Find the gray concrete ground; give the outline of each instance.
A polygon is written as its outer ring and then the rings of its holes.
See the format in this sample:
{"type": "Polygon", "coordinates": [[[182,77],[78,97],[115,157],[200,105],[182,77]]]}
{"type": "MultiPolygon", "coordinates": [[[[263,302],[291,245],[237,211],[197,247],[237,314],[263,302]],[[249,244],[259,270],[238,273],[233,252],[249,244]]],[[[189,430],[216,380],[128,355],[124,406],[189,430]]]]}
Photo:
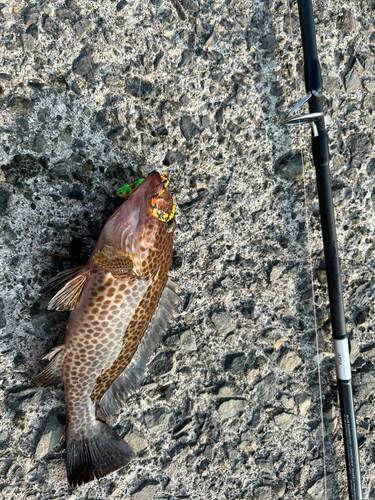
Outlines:
{"type": "MultiPolygon", "coordinates": [[[[11,0],[0,4],[1,182],[0,186],[1,250],[0,491],[3,499],[231,499],[323,499],[326,475],[326,499],[347,499],[345,470],[314,171],[311,162],[309,129],[302,129],[303,155],[306,172],[302,177],[299,131],[278,127],[278,121],[304,94],[302,60],[296,2],[289,13],[287,0],[263,1],[200,0],[42,1],[11,0]],[[64,454],[64,388],[32,388],[31,377],[42,368],[41,357],[62,339],[68,314],[45,311],[48,299],[41,290],[44,283],[63,268],[73,267],[90,254],[103,224],[116,207],[115,189],[156,169],[170,174],[178,218],[171,276],[183,288],[181,310],[150,363],[145,384],[111,423],[138,454],[128,466],[102,480],[72,490],[66,484],[64,454]],[[310,271],[313,276],[319,351],[317,355],[310,271]],[[48,254],[71,254],[77,259],[51,258],[48,254]]],[[[365,500],[375,497],[374,391],[375,387],[374,291],[375,169],[374,138],[375,2],[339,1],[314,2],[318,47],[328,100],[327,125],[330,143],[331,167],[348,332],[350,336],[365,500]]]]}

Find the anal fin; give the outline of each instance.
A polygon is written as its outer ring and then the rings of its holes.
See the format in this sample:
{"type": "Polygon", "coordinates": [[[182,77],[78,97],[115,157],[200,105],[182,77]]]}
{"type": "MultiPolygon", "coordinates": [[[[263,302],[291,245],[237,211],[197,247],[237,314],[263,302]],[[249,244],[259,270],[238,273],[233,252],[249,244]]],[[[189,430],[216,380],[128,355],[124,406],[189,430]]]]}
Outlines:
{"type": "Polygon", "coordinates": [[[105,270],[115,276],[123,276],[129,274],[133,271],[134,264],[130,256],[126,253],[112,246],[105,245],[103,249],[94,255],[93,258],[94,262],[105,270]]]}
{"type": "Polygon", "coordinates": [[[86,281],[91,271],[87,270],[69,281],[51,300],[48,305],[48,310],[54,310],[61,311],[70,310],[74,309],[77,305],[79,301],[86,281]]]}
{"type": "Polygon", "coordinates": [[[64,343],[52,349],[43,359],[46,359],[50,361],[43,371],[32,379],[32,384],[35,386],[46,386],[56,384],[62,380],[62,366],[64,358],[64,343]]]}

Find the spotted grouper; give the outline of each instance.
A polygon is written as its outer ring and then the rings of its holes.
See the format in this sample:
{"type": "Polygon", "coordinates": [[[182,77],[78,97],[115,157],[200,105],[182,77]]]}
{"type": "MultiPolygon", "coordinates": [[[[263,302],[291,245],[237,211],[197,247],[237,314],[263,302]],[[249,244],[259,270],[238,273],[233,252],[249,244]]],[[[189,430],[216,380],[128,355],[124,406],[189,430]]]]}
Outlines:
{"type": "Polygon", "coordinates": [[[49,364],[34,380],[34,385],[47,385],[63,380],[65,389],[66,411],[66,458],[68,482],[73,487],[104,476],[127,464],[135,456],[130,447],[106,424],[96,418],[98,408],[107,417],[115,414],[123,404],[140,386],[144,378],[147,361],[172,317],[172,313],[179,301],[178,288],[168,277],[175,228],[174,205],[168,185],[168,177],[153,171],[108,220],[88,261],[84,267],[62,272],[49,283],[49,290],[66,283],[50,302],[48,308],[60,311],[71,310],[64,343],[58,346],[45,356],[49,364]]]}

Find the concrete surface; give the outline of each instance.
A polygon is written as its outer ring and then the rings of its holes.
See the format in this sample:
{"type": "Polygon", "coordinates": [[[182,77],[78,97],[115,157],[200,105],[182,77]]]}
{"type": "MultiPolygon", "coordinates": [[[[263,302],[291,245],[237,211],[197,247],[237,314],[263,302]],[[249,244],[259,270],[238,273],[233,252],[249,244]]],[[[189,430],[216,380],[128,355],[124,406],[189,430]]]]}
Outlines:
{"type": "MultiPolygon", "coordinates": [[[[0,496],[5,499],[226,499],[324,499],[335,500],[347,498],[346,480],[314,171],[311,162],[309,129],[302,128],[305,174],[303,178],[298,131],[279,127],[277,122],[304,94],[302,59],[296,3],[281,1],[202,0],[38,1],[11,0],[0,4],[1,211],[0,390],[0,496]],[[65,421],[63,388],[32,388],[31,377],[42,368],[42,356],[62,339],[68,314],[45,311],[48,299],[40,289],[59,270],[77,265],[90,254],[103,224],[116,207],[115,189],[155,169],[170,173],[178,222],[171,276],[183,288],[181,311],[152,359],[144,386],[111,423],[138,454],[128,466],[99,481],[71,490],[66,483],[63,436],[65,421]],[[314,283],[319,356],[316,349],[310,272],[314,283]]],[[[374,292],[375,166],[374,141],[374,105],[375,17],[374,2],[336,1],[314,2],[318,48],[328,100],[326,120],[330,143],[331,165],[347,324],[350,340],[365,500],[375,497],[374,389],[375,385],[374,292]]]]}

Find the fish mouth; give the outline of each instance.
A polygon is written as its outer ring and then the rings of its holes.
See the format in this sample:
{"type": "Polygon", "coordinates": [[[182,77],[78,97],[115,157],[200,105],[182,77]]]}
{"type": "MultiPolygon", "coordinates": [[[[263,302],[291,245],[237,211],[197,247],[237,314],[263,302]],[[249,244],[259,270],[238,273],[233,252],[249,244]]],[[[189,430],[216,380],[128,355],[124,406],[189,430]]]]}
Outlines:
{"type": "Polygon", "coordinates": [[[161,188],[153,198],[157,198],[161,196],[165,191],[167,188],[169,184],[169,176],[167,173],[163,173],[161,176],[161,183],[156,184],[156,188],[161,188]]]}
{"type": "Polygon", "coordinates": [[[172,207],[169,213],[165,212],[162,210],[157,208],[157,199],[165,199],[165,193],[171,199],[169,189],[166,191],[168,187],[169,183],[169,176],[166,172],[161,175],[161,185],[159,182],[156,187],[158,188],[162,187],[163,188],[156,193],[151,200],[151,206],[152,212],[155,217],[162,222],[170,223],[174,217],[175,211],[175,205],[172,199],[172,207]]]}

